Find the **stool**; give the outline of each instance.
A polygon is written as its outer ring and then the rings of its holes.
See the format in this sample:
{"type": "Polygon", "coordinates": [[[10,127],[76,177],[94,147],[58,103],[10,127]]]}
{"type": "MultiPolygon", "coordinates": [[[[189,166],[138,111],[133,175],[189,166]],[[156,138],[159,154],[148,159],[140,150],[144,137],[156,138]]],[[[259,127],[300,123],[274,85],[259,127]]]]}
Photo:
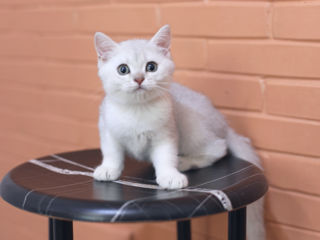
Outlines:
{"type": "Polygon", "coordinates": [[[246,206],[260,198],[266,193],[268,186],[266,179],[261,170],[249,162],[238,159],[230,154],[211,166],[201,169],[186,171],[189,181],[189,187],[177,190],[163,190],[155,183],[155,175],[152,165],[147,162],[140,162],[127,158],[125,164],[125,168],[120,179],[112,182],[98,182],[91,177],[95,166],[100,164],[102,157],[100,150],[92,149],[51,155],[31,160],[11,170],[3,179],[1,183],[1,197],[6,201],[14,206],[27,211],[48,216],[49,220],[49,240],[73,240],[73,228],[72,221],[77,220],[93,222],[139,222],[177,220],[177,234],[179,240],[191,240],[190,220],[194,217],[203,216],[229,211],[229,240],[245,240],[246,230],[246,206]]]}

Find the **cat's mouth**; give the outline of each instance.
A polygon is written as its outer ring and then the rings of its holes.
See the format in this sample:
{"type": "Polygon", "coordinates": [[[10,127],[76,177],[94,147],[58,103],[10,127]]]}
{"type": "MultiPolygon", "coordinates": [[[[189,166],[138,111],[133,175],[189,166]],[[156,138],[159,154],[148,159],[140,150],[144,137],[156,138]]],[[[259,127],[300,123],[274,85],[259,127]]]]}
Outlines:
{"type": "Polygon", "coordinates": [[[136,92],[139,91],[145,91],[146,89],[146,88],[140,85],[141,86],[136,87],[134,91],[136,92]]]}

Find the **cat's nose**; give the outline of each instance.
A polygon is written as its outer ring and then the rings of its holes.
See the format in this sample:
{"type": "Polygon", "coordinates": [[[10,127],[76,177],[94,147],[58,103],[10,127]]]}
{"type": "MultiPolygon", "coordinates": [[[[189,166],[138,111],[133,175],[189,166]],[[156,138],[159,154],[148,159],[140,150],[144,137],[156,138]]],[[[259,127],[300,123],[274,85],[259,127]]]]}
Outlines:
{"type": "Polygon", "coordinates": [[[144,77],[138,77],[140,78],[136,78],[133,80],[139,84],[139,86],[140,86],[144,80],[144,77]]]}

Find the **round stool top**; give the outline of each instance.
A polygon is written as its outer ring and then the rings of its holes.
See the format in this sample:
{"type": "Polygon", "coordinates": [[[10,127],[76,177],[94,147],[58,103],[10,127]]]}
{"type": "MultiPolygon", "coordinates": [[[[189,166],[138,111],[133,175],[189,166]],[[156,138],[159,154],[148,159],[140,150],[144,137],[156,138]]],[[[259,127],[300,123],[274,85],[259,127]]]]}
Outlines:
{"type": "Polygon", "coordinates": [[[174,220],[208,215],[246,206],[263,196],[269,186],[261,170],[252,164],[229,155],[220,161],[209,167],[185,172],[189,180],[189,187],[178,190],[163,190],[156,184],[153,166],[149,163],[126,159],[125,168],[119,180],[110,182],[98,182],[91,177],[95,167],[100,164],[102,157],[100,151],[96,149],[57,154],[31,160],[15,168],[6,175],[1,183],[1,195],[4,200],[18,208],[40,214],[63,219],[102,222],[130,222],[143,221],[174,220]]]}

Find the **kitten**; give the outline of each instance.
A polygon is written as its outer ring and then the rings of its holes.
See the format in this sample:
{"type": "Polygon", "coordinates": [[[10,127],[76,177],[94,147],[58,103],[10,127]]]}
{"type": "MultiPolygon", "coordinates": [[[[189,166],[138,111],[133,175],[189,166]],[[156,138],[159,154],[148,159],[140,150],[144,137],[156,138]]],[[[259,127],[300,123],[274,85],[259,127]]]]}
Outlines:
{"type": "MultiPolygon", "coordinates": [[[[103,33],[95,33],[95,45],[98,56],[98,74],[102,81],[104,89],[107,94],[100,107],[99,126],[103,159],[102,164],[94,170],[94,179],[102,181],[109,181],[119,178],[124,166],[124,156],[126,152],[139,160],[150,160],[155,168],[157,184],[166,189],[178,189],[188,186],[188,181],[185,175],[179,172],[194,168],[205,167],[212,164],[224,156],[228,149],[236,156],[260,166],[259,159],[253,150],[248,139],[238,135],[228,125],[221,114],[213,107],[209,99],[203,95],[176,83],[171,83],[174,70],[174,64],[170,56],[170,28],[166,24],[149,40],[132,40],[116,43],[103,33]]],[[[263,239],[262,201],[250,208],[256,208],[255,213],[260,212],[258,224],[253,231],[255,236],[250,240],[259,240],[263,239]]],[[[250,209],[247,217],[250,221],[250,209]]]]}

